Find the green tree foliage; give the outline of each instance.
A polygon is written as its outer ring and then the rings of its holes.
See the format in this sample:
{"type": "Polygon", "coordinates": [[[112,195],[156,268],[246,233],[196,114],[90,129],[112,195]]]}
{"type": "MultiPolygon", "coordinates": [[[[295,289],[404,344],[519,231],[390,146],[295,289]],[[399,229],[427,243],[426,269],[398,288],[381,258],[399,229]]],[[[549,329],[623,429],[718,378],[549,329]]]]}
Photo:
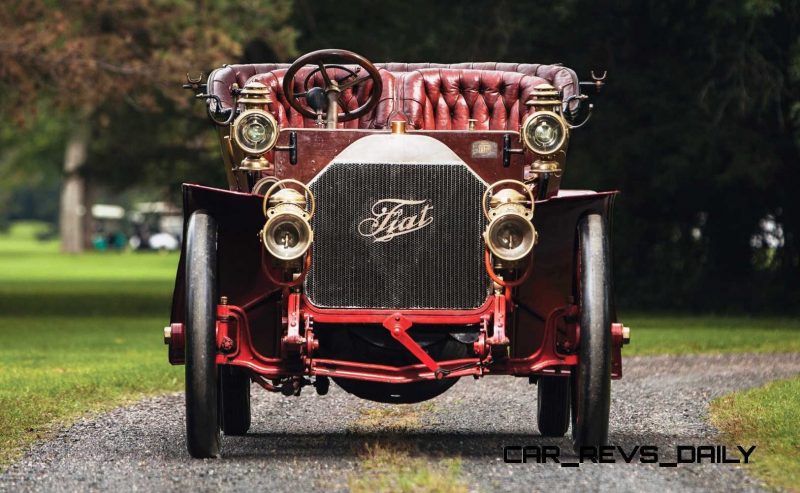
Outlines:
{"type": "Polygon", "coordinates": [[[795,309],[800,295],[800,117],[800,4],[795,0],[727,0],[705,1],[622,0],[611,2],[580,0],[532,2],[496,1],[404,2],[381,6],[365,1],[350,2],[344,13],[336,1],[297,0],[294,14],[300,51],[334,46],[353,49],[373,60],[454,62],[495,60],[537,63],[563,62],[588,79],[590,69],[608,69],[610,83],[597,99],[592,123],[573,134],[565,181],[568,188],[622,189],[615,216],[616,288],[624,305],[639,308],[795,309]],[[784,231],[780,248],[757,247],[763,218],[770,215],[784,231]]]}
{"type": "Polygon", "coordinates": [[[4,34],[0,50],[0,79],[7,90],[7,103],[19,119],[24,119],[42,96],[49,96],[58,108],[92,114],[107,106],[128,105],[139,111],[159,111],[164,109],[163,97],[185,110],[189,103],[179,89],[186,73],[200,68],[214,67],[238,58],[242,52],[242,44],[256,37],[263,38],[282,57],[293,52],[294,35],[292,28],[285,24],[291,5],[287,0],[236,2],[232,1],[146,0],[73,0],[67,1],[21,0],[5,3],[0,11],[0,26],[4,34]]]}
{"type": "Polygon", "coordinates": [[[13,125],[4,125],[0,127],[0,231],[7,228],[9,221],[21,219],[36,219],[51,222],[58,214],[58,196],[60,177],[60,166],[64,150],[64,135],[65,123],[55,118],[45,118],[40,115],[31,119],[30,127],[35,130],[23,133],[13,125]],[[36,165],[29,163],[42,163],[36,165]]]}
{"type": "Polygon", "coordinates": [[[2,142],[8,145],[0,157],[0,176],[25,172],[34,175],[40,170],[58,174],[64,153],[63,147],[71,129],[83,124],[89,127],[89,152],[81,173],[91,182],[119,188],[148,184],[177,192],[180,181],[216,182],[222,176],[215,149],[202,109],[181,86],[188,72],[205,71],[239,59],[247,42],[257,39],[282,58],[294,53],[294,31],[286,22],[291,10],[290,0],[257,1],[119,0],[21,0],[0,5],[0,88],[4,96],[0,115],[17,125],[4,127],[2,142]],[[61,147],[54,158],[51,150],[61,147]]]}
{"type": "MultiPolygon", "coordinates": [[[[282,61],[297,52],[334,47],[351,49],[374,61],[513,61],[539,63],[563,62],[588,79],[590,69],[608,69],[610,81],[597,100],[591,124],[573,133],[565,187],[621,190],[614,223],[617,290],[624,305],[638,308],[795,309],[800,295],[800,29],[800,3],[795,0],[617,0],[610,2],[575,0],[527,2],[475,0],[456,2],[402,2],[282,0],[271,2],[121,0],[117,2],[22,0],[0,6],[0,88],[5,96],[2,111],[38,130],[40,141],[62,142],[77,114],[90,123],[93,131],[86,174],[118,188],[149,182],[173,188],[182,180],[221,183],[218,151],[200,105],[178,89],[185,72],[240,61],[282,61]],[[763,228],[766,217],[781,229],[765,242],[763,228]],[[37,123],[43,113],[49,125],[39,128],[37,123]]],[[[5,183],[10,161],[44,158],[59,146],[38,143],[23,152],[19,130],[3,128],[0,177],[5,183]]]]}

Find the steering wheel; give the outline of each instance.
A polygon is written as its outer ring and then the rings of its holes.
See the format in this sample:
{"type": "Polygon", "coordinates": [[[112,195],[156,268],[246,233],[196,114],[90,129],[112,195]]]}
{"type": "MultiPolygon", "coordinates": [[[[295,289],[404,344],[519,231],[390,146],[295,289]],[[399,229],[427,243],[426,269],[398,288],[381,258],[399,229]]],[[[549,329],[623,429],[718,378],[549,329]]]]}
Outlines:
{"type": "Polygon", "coordinates": [[[312,52],[298,58],[289,68],[283,79],[283,92],[290,106],[299,113],[308,118],[313,119],[318,115],[300,103],[299,99],[318,96],[313,93],[315,88],[309,88],[309,83],[314,75],[319,71],[325,85],[323,89],[328,102],[327,123],[353,120],[362,116],[374,108],[379,101],[382,91],[382,81],[378,70],[372,63],[362,56],[347,50],[335,49],[325,49],[312,52]],[[373,80],[373,86],[369,98],[361,105],[354,110],[348,111],[343,98],[343,91],[361,84],[369,80],[373,80]],[[300,69],[308,65],[313,65],[317,66],[305,78],[303,84],[303,92],[295,93],[294,88],[294,78],[300,69]],[[324,63],[328,58],[335,58],[358,66],[353,70],[340,64],[324,63]],[[340,69],[348,74],[343,78],[338,80],[331,77],[328,72],[329,68],[340,69]],[[333,102],[344,111],[330,111],[333,102]],[[362,67],[368,74],[359,77],[358,73],[362,67]]]}

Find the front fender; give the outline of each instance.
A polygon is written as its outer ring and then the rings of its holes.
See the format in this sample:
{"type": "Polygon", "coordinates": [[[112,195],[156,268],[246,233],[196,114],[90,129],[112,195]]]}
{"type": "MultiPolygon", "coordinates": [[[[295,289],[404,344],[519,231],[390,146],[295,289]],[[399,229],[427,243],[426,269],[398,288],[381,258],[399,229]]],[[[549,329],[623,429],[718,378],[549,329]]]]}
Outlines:
{"type": "MultiPolygon", "coordinates": [[[[618,192],[562,191],[552,198],[536,203],[533,223],[540,237],[533,253],[533,272],[530,278],[519,287],[515,297],[521,307],[517,311],[512,338],[512,357],[526,357],[538,349],[541,343],[545,320],[552,311],[574,302],[575,265],[577,242],[576,230],[580,218],[591,213],[601,214],[609,223],[615,197],[618,192]]],[[[612,301],[612,315],[616,318],[612,301]]]]}

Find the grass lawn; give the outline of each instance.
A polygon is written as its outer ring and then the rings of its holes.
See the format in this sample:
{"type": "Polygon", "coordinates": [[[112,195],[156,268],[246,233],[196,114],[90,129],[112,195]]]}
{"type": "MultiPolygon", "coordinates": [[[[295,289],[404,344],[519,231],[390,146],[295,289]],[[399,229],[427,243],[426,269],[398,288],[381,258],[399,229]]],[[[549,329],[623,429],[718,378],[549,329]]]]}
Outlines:
{"type": "Polygon", "coordinates": [[[110,408],[141,396],[179,389],[182,384],[182,369],[168,366],[161,328],[168,322],[170,298],[178,256],[174,254],[95,253],[78,256],[60,256],[57,242],[38,242],[34,238],[41,225],[17,224],[9,234],[0,235],[0,385],[0,465],[13,459],[25,444],[86,413],[110,408]]]}
{"type": "MultiPolygon", "coordinates": [[[[462,474],[462,463],[460,458],[446,457],[430,458],[409,445],[395,442],[390,436],[364,444],[363,450],[356,450],[360,460],[357,468],[350,474],[348,485],[351,493],[413,493],[427,491],[446,493],[464,493],[469,491],[462,474]]],[[[412,433],[421,429],[423,413],[435,412],[436,408],[434,401],[428,401],[420,404],[370,408],[361,409],[359,417],[351,427],[351,431],[365,433],[412,433]]]]}
{"type": "Polygon", "coordinates": [[[714,401],[710,409],[712,421],[724,433],[731,444],[738,444],[748,447],[755,444],[758,448],[752,454],[752,465],[748,470],[774,487],[792,491],[800,491],[800,431],[798,431],[798,409],[800,409],[800,377],[771,383],[763,387],[730,394],[714,401]]]}
{"type": "MultiPolygon", "coordinates": [[[[41,225],[21,223],[14,226],[9,234],[0,234],[0,401],[0,466],[16,457],[23,446],[86,413],[110,408],[138,397],[182,388],[182,368],[168,366],[161,330],[168,320],[171,294],[178,254],[91,253],[78,256],[59,255],[57,242],[36,242],[35,236],[41,225]]],[[[800,320],[784,318],[753,318],[628,315],[621,318],[632,328],[632,344],[624,348],[624,356],[688,352],[800,351],[800,320]]],[[[376,450],[370,463],[379,469],[385,451],[376,450]]],[[[376,485],[359,485],[369,489],[376,485]]],[[[434,476],[448,472],[439,470],[434,476]]]]}
{"type": "Polygon", "coordinates": [[[687,316],[653,315],[640,314],[626,315],[623,312],[620,316],[621,321],[631,328],[631,343],[623,347],[622,356],[668,354],[750,352],[800,352],[800,318],[764,317],[687,316]]]}

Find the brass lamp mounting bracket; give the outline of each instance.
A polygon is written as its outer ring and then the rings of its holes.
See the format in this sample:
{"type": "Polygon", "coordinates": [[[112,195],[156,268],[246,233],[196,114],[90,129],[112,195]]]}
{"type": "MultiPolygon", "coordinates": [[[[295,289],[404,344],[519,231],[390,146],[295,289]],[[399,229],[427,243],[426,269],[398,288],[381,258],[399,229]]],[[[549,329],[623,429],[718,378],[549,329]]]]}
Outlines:
{"type": "Polygon", "coordinates": [[[602,75],[596,75],[594,70],[590,71],[592,81],[582,81],[578,84],[583,87],[593,87],[598,94],[604,86],[607,78],[607,71],[603,71],[602,75]]]}
{"type": "Polygon", "coordinates": [[[187,83],[182,86],[183,88],[199,92],[206,90],[207,84],[202,82],[204,75],[201,71],[197,77],[192,77],[188,71],[186,77],[187,83]]]}

